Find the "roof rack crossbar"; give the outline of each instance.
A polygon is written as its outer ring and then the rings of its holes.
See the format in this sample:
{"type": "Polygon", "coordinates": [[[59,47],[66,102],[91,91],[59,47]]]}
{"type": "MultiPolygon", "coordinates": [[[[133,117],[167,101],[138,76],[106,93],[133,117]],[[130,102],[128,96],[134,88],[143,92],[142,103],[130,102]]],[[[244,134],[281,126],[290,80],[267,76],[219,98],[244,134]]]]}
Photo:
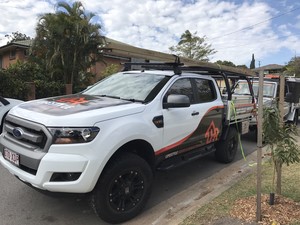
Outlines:
{"type": "Polygon", "coordinates": [[[169,70],[173,70],[175,74],[181,75],[181,69],[179,69],[183,67],[180,67],[184,65],[185,64],[179,62],[175,62],[157,63],[152,63],[142,62],[144,63],[136,62],[128,62],[124,63],[124,69],[122,70],[126,71],[130,70],[132,65],[137,65],[142,67],[143,68],[148,69],[152,69],[169,70]]]}

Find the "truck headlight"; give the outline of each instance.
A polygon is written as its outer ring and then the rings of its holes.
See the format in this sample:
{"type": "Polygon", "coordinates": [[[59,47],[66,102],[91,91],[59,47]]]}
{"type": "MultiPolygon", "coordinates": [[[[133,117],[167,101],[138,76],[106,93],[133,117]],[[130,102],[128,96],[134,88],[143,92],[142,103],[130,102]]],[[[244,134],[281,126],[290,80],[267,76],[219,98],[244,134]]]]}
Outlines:
{"type": "Polygon", "coordinates": [[[56,144],[67,144],[82,143],[86,143],[91,141],[96,137],[100,130],[98,127],[81,127],[83,128],[78,127],[74,128],[75,127],[48,127],[48,129],[51,133],[53,137],[53,143],[56,144]]]}

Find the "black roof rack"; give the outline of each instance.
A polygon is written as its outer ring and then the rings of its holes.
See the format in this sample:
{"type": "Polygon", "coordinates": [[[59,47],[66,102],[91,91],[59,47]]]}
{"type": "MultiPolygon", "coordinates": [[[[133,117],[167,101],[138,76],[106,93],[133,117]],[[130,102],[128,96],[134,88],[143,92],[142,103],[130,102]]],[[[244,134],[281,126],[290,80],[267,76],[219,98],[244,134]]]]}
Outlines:
{"type": "Polygon", "coordinates": [[[254,76],[251,74],[248,73],[250,72],[245,72],[245,70],[237,68],[225,66],[218,65],[213,63],[199,62],[199,64],[203,64],[204,65],[186,66],[180,62],[180,58],[177,56],[175,56],[175,61],[173,62],[166,62],[162,63],[158,62],[128,62],[124,63],[124,67],[123,71],[127,71],[132,70],[132,66],[135,65],[141,66],[144,69],[148,69],[148,70],[152,69],[159,70],[173,70],[174,74],[181,75],[182,71],[202,74],[213,75],[221,75],[225,73],[227,77],[243,77],[254,76]]]}

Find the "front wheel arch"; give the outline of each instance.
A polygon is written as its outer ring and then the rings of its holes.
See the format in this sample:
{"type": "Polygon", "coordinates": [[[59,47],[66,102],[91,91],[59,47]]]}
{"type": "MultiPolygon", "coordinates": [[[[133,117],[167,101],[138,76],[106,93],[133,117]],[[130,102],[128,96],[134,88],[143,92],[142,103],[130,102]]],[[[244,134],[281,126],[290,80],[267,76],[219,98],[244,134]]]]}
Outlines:
{"type": "Polygon", "coordinates": [[[110,162],[115,160],[116,157],[118,157],[118,155],[123,154],[126,152],[132,153],[137,155],[144,159],[149,165],[152,169],[154,172],[155,168],[155,155],[153,147],[150,144],[150,143],[144,140],[138,139],[128,142],[120,147],[110,158],[106,165],[109,165],[110,162]]]}

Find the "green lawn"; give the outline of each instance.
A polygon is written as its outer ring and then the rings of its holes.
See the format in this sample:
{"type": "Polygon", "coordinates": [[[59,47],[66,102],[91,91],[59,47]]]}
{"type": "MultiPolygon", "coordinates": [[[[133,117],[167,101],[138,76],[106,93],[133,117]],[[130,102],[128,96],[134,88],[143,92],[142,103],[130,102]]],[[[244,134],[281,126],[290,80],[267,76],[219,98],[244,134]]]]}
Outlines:
{"type": "MultiPolygon", "coordinates": [[[[254,170],[254,174],[248,175],[250,176],[244,178],[239,182],[216,198],[208,204],[198,209],[195,213],[184,220],[181,225],[188,225],[196,224],[194,225],[208,224],[209,222],[222,217],[228,217],[230,211],[236,200],[251,196],[256,196],[256,170],[254,170]]],[[[283,166],[282,173],[282,195],[295,201],[300,203],[300,164],[298,163],[287,166],[283,166]]],[[[270,162],[265,162],[263,166],[262,175],[262,194],[269,194],[272,190],[273,171],[273,167],[270,162]]],[[[300,225],[300,221],[296,222],[290,225],[300,225]]]]}

